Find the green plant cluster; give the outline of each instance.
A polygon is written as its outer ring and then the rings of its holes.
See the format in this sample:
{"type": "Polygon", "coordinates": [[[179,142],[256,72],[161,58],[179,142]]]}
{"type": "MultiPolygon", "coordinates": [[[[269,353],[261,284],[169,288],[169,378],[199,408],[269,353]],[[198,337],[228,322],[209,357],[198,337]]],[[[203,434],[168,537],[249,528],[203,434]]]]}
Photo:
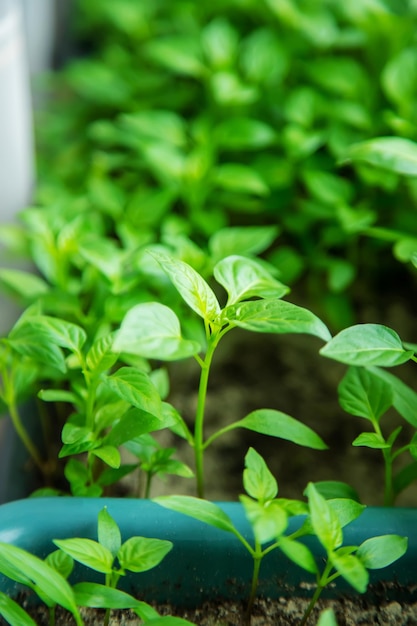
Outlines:
{"type": "MultiPolygon", "coordinates": [[[[379,324],[357,324],[343,292],[350,287],[363,289],[366,279],[383,271],[381,252],[394,243],[394,254],[414,271],[417,266],[416,186],[417,134],[414,87],[417,80],[414,44],[417,10],[413,3],[370,0],[358,3],[239,0],[200,2],[77,0],[80,54],[52,82],[53,105],[38,113],[39,184],[33,206],[22,212],[20,225],[1,226],[0,237],[10,250],[30,259],[35,271],[0,269],[0,285],[19,299],[25,310],[8,335],[0,340],[0,400],[47,486],[37,494],[99,496],[126,475],[139,469],[146,477],[145,498],[151,495],[153,477],[173,473],[195,480],[198,499],[172,496],[157,502],[237,535],[255,562],[249,612],[255,596],[260,564],[266,553],[277,549],[316,577],[317,588],[303,625],[323,588],[341,575],[360,593],[368,586],[368,569],[384,567],[405,553],[406,538],[388,536],[371,539],[360,546],[344,546],[342,529],[362,512],[349,487],[332,482],[307,485],[305,502],[278,498],[278,486],[262,458],[251,448],[246,457],[243,504],[254,533],[253,545],[240,535],[218,507],[204,500],[204,461],[208,448],[229,430],[241,428],[319,450],[327,446],[319,435],[290,415],[263,406],[207,436],[206,403],[210,374],[220,340],[236,328],[255,333],[310,335],[321,342],[321,355],[349,366],[338,390],[341,408],[365,420],[369,427],[352,444],[380,450],[385,466],[384,504],[392,506],[400,493],[417,479],[416,392],[386,369],[417,359],[417,346],[403,341],[395,330],[379,324]],[[199,374],[196,412],[191,424],[170,402],[170,381],[165,364],[188,359],[196,363],[199,374]],[[22,399],[35,396],[53,412],[42,417],[45,433],[58,422],[62,443],[57,456],[47,440],[46,451],[29,437],[20,413],[22,399]],[[154,434],[165,428],[186,441],[195,455],[192,469],[175,457],[175,448],[162,448],[154,434]],[[288,301],[289,285],[305,275],[311,290],[307,308],[288,301]],[[325,565],[316,563],[301,537],[313,534],[326,552],[325,565]],[[296,535],[286,535],[289,519],[302,513],[307,519],[296,535]],[[382,418],[394,408],[400,425],[387,433],[382,418]],[[402,418],[414,430],[409,442],[399,445],[402,418]],[[52,483],[60,460],[64,462],[64,486],[52,483]],[[135,462],[123,462],[123,448],[133,454],[135,462]],[[328,328],[344,326],[334,337],[328,328]]],[[[42,565],[10,546],[0,545],[0,564],[5,574],[37,591],[52,611],[61,603],[81,625],[78,607],[94,600],[107,609],[131,606],[150,625],[185,623],[156,616],[116,591],[118,577],[133,567],[109,514],[99,515],[99,544],[83,539],[57,542],[65,571],[70,571],[68,558],[94,551],[107,578],[104,587],[71,589],[59,579],[57,595],[49,596],[45,584],[54,580],[55,556],[42,565]]],[[[11,600],[0,596],[0,610],[12,624],[31,624],[11,600]]],[[[335,623],[327,612],[319,623],[335,623]]]]}
{"type": "Polygon", "coordinates": [[[225,2],[162,2],[124,0],[118,3],[78,0],[78,37],[85,55],[68,63],[53,90],[56,106],[40,115],[39,134],[41,182],[38,197],[41,204],[66,203],[73,218],[79,211],[77,235],[90,230],[83,221],[95,218],[95,236],[111,234],[124,250],[157,240],[175,247],[186,238],[190,248],[186,260],[200,271],[201,250],[206,251],[208,239],[220,229],[235,225],[274,226],[279,239],[267,255],[289,285],[303,277],[318,311],[337,327],[354,322],[352,304],[344,293],[359,297],[368,284],[378,284],[378,273],[385,258],[387,274],[399,268],[382,252],[393,245],[396,257],[407,263],[417,246],[415,168],[417,130],[413,90],[416,82],[414,39],[417,11],[411,2],[365,1],[360,7],[342,6],[335,0],[304,2],[265,0],[229,0],[225,2]],[[400,163],[409,153],[408,165],[400,163]]]}

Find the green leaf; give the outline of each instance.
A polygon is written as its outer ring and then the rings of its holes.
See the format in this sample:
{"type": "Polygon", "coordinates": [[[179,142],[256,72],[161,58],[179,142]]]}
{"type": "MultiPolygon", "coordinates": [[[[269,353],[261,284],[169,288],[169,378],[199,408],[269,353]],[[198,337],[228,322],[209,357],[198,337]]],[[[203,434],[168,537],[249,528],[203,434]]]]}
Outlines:
{"type": "Polygon", "coordinates": [[[417,143],[405,138],[399,137],[379,137],[374,139],[351,145],[348,150],[341,163],[345,163],[350,161],[369,164],[379,168],[407,176],[417,176],[417,143]]]}
{"type": "Polygon", "coordinates": [[[169,69],[179,74],[189,75],[197,78],[203,76],[206,71],[202,58],[200,47],[195,39],[182,35],[173,35],[152,39],[145,47],[146,52],[152,60],[169,69]]]}
{"type": "Polygon", "coordinates": [[[187,358],[196,354],[202,349],[197,342],[184,339],[181,335],[180,322],[175,313],[165,305],[156,302],[138,304],[128,311],[122,322],[120,329],[117,333],[113,346],[113,351],[131,353],[150,358],[170,361],[187,358]]]}
{"type": "Polygon", "coordinates": [[[334,567],[337,571],[354,589],[360,593],[364,593],[367,588],[369,580],[369,575],[361,561],[356,555],[348,554],[342,554],[334,553],[331,559],[334,567]]]}
{"type": "Polygon", "coordinates": [[[262,502],[275,498],[278,492],[277,482],[267,466],[263,458],[252,448],[249,449],[245,457],[245,469],[243,473],[243,482],[245,490],[251,497],[262,502]]]}
{"type": "Polygon", "coordinates": [[[313,483],[309,483],[307,490],[309,506],[309,515],[313,530],[320,542],[329,553],[341,546],[343,540],[342,527],[336,513],[327,501],[323,498],[315,487],[313,483]]]}
{"type": "Polygon", "coordinates": [[[393,393],[393,406],[408,423],[417,428],[417,414],[415,408],[417,405],[417,393],[392,373],[388,372],[377,367],[370,368],[370,370],[374,374],[389,384],[393,393]]]}
{"type": "Polygon", "coordinates": [[[216,186],[229,191],[252,194],[260,196],[265,196],[269,195],[270,191],[268,186],[259,173],[254,169],[248,166],[236,163],[229,163],[217,166],[215,180],[216,186]]]}
{"type": "Polygon", "coordinates": [[[97,608],[126,609],[135,609],[141,617],[147,621],[158,616],[157,612],[145,602],[140,601],[123,591],[106,586],[102,584],[89,582],[82,582],[74,585],[73,587],[78,606],[97,608]]]}
{"type": "Polygon", "coordinates": [[[267,300],[245,302],[233,305],[224,309],[224,316],[231,325],[236,326],[255,332],[282,334],[289,333],[304,333],[319,337],[325,341],[329,340],[331,336],[329,331],[323,322],[307,309],[279,299],[265,299],[267,300]]]}
{"type": "Polygon", "coordinates": [[[241,495],[240,500],[244,507],[246,516],[252,527],[256,540],[262,544],[275,540],[283,534],[288,525],[288,516],[286,511],[277,500],[268,501],[267,503],[263,503],[255,501],[245,495],[241,495]]]}
{"type": "Polygon", "coordinates": [[[219,146],[227,150],[257,150],[272,145],[276,140],[277,136],[275,130],[270,126],[262,121],[245,117],[233,117],[220,122],[216,128],[215,138],[219,146]]]}
{"type": "Polygon", "coordinates": [[[405,350],[397,333],[388,327],[378,324],[368,324],[364,323],[352,326],[343,330],[330,340],[320,351],[322,355],[350,365],[372,366],[382,366],[389,367],[401,364],[407,361],[413,356],[413,352],[405,350]]]}
{"type": "Polygon", "coordinates": [[[220,314],[220,306],[215,294],[205,280],[191,266],[184,262],[167,255],[152,253],[152,255],[160,264],[186,303],[199,315],[208,322],[215,322],[220,314]]]}
{"type": "MultiPolygon", "coordinates": [[[[353,500],[343,497],[336,497],[338,498],[333,498],[327,501],[329,505],[336,515],[340,524],[341,528],[343,528],[359,517],[367,506],[360,504],[357,500],[353,500]]],[[[314,484],[315,488],[316,484],[314,484]]]]}
{"type": "Polygon", "coordinates": [[[302,423],[282,412],[272,409],[259,409],[252,412],[241,420],[235,422],[234,427],[242,427],[260,433],[265,434],[287,440],[300,445],[315,449],[326,449],[327,447],[320,437],[311,429],[302,423]]]}
{"type": "Polygon", "coordinates": [[[114,334],[110,334],[96,339],[87,353],[86,358],[86,364],[89,371],[96,375],[98,375],[107,371],[114,365],[117,360],[118,356],[113,350],[114,334]]]}
{"type": "Polygon", "coordinates": [[[284,536],[279,538],[279,547],[288,558],[298,566],[313,574],[318,574],[318,568],[313,555],[309,548],[302,543],[284,536]]]}
{"type": "Polygon", "coordinates": [[[174,419],[162,419],[140,409],[133,408],[128,411],[114,424],[109,432],[103,439],[104,444],[116,447],[121,445],[143,434],[155,431],[169,426],[175,423],[174,419]]]}
{"type": "Polygon", "coordinates": [[[345,498],[359,502],[359,496],[357,491],[352,487],[346,483],[339,481],[320,481],[315,483],[315,487],[326,500],[333,498],[345,498]]]}
{"type": "Polygon", "coordinates": [[[124,570],[128,570],[134,572],[144,572],[158,565],[171,550],[173,546],[172,542],[164,540],[141,537],[131,537],[122,545],[117,555],[120,565],[124,570]]]}
{"type": "Polygon", "coordinates": [[[236,533],[232,522],[228,515],[218,506],[212,502],[189,496],[177,496],[160,496],[152,500],[164,507],[184,514],[210,525],[225,531],[236,533]]]}
{"type": "Polygon", "coordinates": [[[187,126],[184,119],[174,112],[169,110],[147,110],[143,111],[137,111],[132,114],[124,114],[120,116],[120,124],[132,134],[143,140],[144,138],[168,142],[179,147],[186,145],[187,141],[187,126]]]}
{"type": "Polygon", "coordinates": [[[114,559],[112,554],[109,549],[90,539],[84,538],[71,538],[67,539],[53,540],[53,543],[76,561],[96,571],[106,574],[111,574],[114,559]]]}
{"type": "Polygon", "coordinates": [[[202,42],[205,53],[209,60],[212,67],[217,68],[227,67],[234,63],[236,55],[238,51],[239,39],[239,35],[236,29],[222,15],[215,18],[204,27],[202,31],[202,42]]]}
{"type": "Polygon", "coordinates": [[[9,626],[36,626],[36,624],[32,618],[28,615],[26,611],[13,600],[4,593],[0,591],[0,614],[6,621],[9,626]]]}
{"type": "Polygon", "coordinates": [[[56,318],[49,316],[39,316],[31,319],[32,328],[43,336],[48,338],[52,342],[61,347],[66,348],[76,353],[80,351],[86,340],[87,336],[83,328],[75,324],[62,319],[56,318]]]}
{"type": "Polygon", "coordinates": [[[42,400],[46,402],[51,402],[68,403],[76,405],[79,401],[79,398],[72,392],[64,390],[58,389],[49,389],[45,390],[39,390],[38,397],[42,400]]]}
{"type": "Polygon", "coordinates": [[[208,243],[209,251],[215,262],[220,260],[225,257],[233,255],[246,255],[259,254],[268,248],[275,240],[279,232],[277,226],[234,226],[220,229],[211,235],[208,243]]]}
{"type": "Polygon", "coordinates": [[[365,368],[354,367],[350,367],[338,387],[339,401],[342,408],[349,413],[356,416],[364,417],[372,422],[379,421],[380,417],[393,405],[393,394],[390,385],[365,368]]]}
{"type": "Polygon", "coordinates": [[[30,273],[14,269],[0,269],[0,282],[8,288],[11,289],[20,296],[32,301],[38,297],[48,292],[50,289],[49,285],[41,278],[35,274],[30,273]]]}
{"type": "Polygon", "coordinates": [[[46,366],[55,368],[62,373],[66,373],[67,369],[64,355],[61,349],[56,345],[43,340],[41,342],[39,333],[29,322],[14,328],[9,335],[8,342],[13,349],[20,354],[31,358],[36,362],[46,366]]]}
{"type": "Polygon", "coordinates": [[[13,580],[27,584],[33,588],[34,585],[41,590],[44,598],[49,598],[52,602],[61,606],[69,611],[74,615],[79,615],[72,589],[66,580],[56,571],[46,563],[37,557],[18,547],[11,544],[0,542],[0,571],[13,580]]]}
{"type": "Polygon", "coordinates": [[[268,298],[274,297],[279,298],[285,295],[289,292],[289,288],[278,281],[258,262],[249,258],[236,255],[232,255],[223,259],[216,264],[213,270],[214,276],[219,284],[225,288],[228,294],[228,300],[227,305],[234,304],[242,300],[253,297],[268,298]]]}
{"type": "Polygon", "coordinates": [[[364,541],[359,547],[356,554],[366,569],[380,569],[386,567],[400,558],[406,553],[408,544],[408,538],[392,534],[374,537],[364,541]]]}
{"type": "Polygon", "coordinates": [[[104,379],[103,383],[115,393],[120,398],[128,402],[135,407],[154,415],[159,416],[161,412],[162,403],[158,393],[155,387],[146,373],[133,367],[122,367],[113,374],[104,379]]]}
{"type": "Polygon", "coordinates": [[[120,454],[117,448],[110,446],[101,445],[100,447],[95,448],[91,450],[91,454],[99,458],[106,464],[112,468],[116,469],[120,467],[121,459],[120,454]]]}
{"type": "Polygon", "coordinates": [[[325,609],[325,610],[321,612],[317,623],[317,626],[338,626],[335,614],[333,610],[334,609],[325,609]]]}
{"type": "Polygon", "coordinates": [[[58,549],[52,552],[45,557],[45,562],[66,579],[68,578],[72,571],[74,566],[73,558],[58,549]]]}
{"type": "Polygon", "coordinates": [[[376,433],[362,433],[357,437],[356,437],[352,443],[352,445],[357,447],[362,446],[374,449],[388,449],[392,446],[380,435],[376,433]]]}

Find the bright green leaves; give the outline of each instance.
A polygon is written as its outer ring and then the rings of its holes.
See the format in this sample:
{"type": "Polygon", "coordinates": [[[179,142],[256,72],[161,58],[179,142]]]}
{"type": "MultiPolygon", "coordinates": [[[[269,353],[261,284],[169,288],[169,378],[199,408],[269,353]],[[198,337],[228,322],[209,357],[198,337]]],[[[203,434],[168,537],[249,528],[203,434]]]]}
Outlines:
{"type": "Polygon", "coordinates": [[[385,326],[377,324],[358,324],[343,330],[330,340],[320,351],[322,355],[350,365],[382,366],[389,367],[401,364],[411,359],[414,353],[410,350],[405,349],[399,336],[395,331],[385,326]]]}
{"type": "Polygon", "coordinates": [[[209,525],[228,532],[235,532],[233,524],[230,518],[219,506],[212,502],[190,496],[171,495],[173,496],[162,496],[154,499],[155,502],[168,509],[182,513],[209,525]]]}
{"type": "Polygon", "coordinates": [[[110,376],[105,379],[105,384],[119,397],[135,407],[154,415],[159,415],[161,411],[161,400],[156,388],[147,373],[132,367],[122,367],[110,376]]]}
{"type": "Polygon", "coordinates": [[[230,306],[224,312],[224,316],[231,325],[236,326],[255,332],[282,334],[287,333],[304,333],[316,336],[326,341],[330,340],[331,335],[324,323],[310,311],[306,309],[288,302],[276,299],[267,299],[269,300],[252,301],[230,306]]]}
{"type": "Polygon", "coordinates": [[[396,535],[382,535],[384,536],[373,537],[364,541],[360,546],[356,554],[366,569],[378,569],[385,568],[405,554],[408,543],[407,538],[396,535]]]}
{"type": "Polygon", "coordinates": [[[218,262],[214,268],[214,276],[219,284],[225,288],[228,294],[227,306],[231,305],[243,300],[253,297],[267,298],[272,297],[280,298],[289,292],[289,288],[273,278],[271,274],[259,263],[253,260],[235,255],[226,258],[218,262]]]}
{"type": "Polygon", "coordinates": [[[353,415],[363,417],[369,420],[373,423],[378,422],[380,418],[393,404],[393,393],[390,385],[365,368],[354,367],[350,367],[339,386],[338,390],[339,394],[339,403],[344,410],[353,415]]]}
{"type": "Polygon", "coordinates": [[[331,506],[318,491],[312,483],[310,483],[307,492],[309,500],[309,517],[314,533],[318,538],[320,542],[328,551],[332,551],[339,547],[342,543],[343,539],[342,527],[337,514],[331,506]]]}
{"type": "Polygon", "coordinates": [[[168,360],[176,360],[190,357],[198,353],[201,348],[197,342],[184,339],[181,335],[180,323],[176,314],[168,307],[159,303],[154,302],[139,304],[132,308],[126,315],[116,336],[113,349],[118,352],[134,353],[148,358],[168,360]]]}
{"type": "Polygon", "coordinates": [[[166,255],[152,253],[189,307],[193,310],[208,323],[215,323],[220,313],[220,306],[215,294],[199,273],[194,270],[191,266],[184,262],[166,255]]]}
{"type": "Polygon", "coordinates": [[[409,139],[398,137],[379,137],[374,139],[369,140],[350,146],[344,161],[351,160],[354,162],[365,163],[392,172],[406,176],[417,176],[417,144],[409,139]]]}
{"type": "Polygon", "coordinates": [[[24,609],[8,596],[2,592],[0,592],[0,616],[2,616],[10,626],[36,626],[36,624],[32,618],[28,615],[24,609]]]}
{"type": "Polygon", "coordinates": [[[278,486],[276,481],[266,464],[263,458],[251,447],[245,456],[245,469],[243,475],[243,482],[245,490],[249,496],[262,502],[268,500],[275,498],[278,492],[278,486]]]}
{"type": "Polygon", "coordinates": [[[128,571],[137,572],[144,572],[158,565],[172,548],[172,543],[168,541],[141,537],[131,537],[122,544],[119,528],[105,507],[98,515],[98,542],[87,538],[73,538],[54,541],[58,548],[75,560],[94,570],[106,575],[107,584],[111,587],[115,587],[120,576],[128,571]]]}
{"type": "Polygon", "coordinates": [[[259,409],[252,412],[242,419],[235,423],[235,427],[242,427],[260,433],[284,439],[306,447],[322,450],[328,448],[322,440],[314,431],[294,418],[282,412],[272,409],[259,409]]]}

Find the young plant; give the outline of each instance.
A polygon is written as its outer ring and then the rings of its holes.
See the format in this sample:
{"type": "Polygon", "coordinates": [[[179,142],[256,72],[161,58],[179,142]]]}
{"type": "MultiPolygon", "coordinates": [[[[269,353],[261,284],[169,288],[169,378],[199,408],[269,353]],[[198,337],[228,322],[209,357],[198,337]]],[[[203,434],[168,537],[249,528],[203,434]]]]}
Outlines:
{"type": "MultiPolygon", "coordinates": [[[[11,579],[30,588],[49,609],[49,626],[54,626],[56,622],[56,608],[60,606],[69,611],[73,616],[77,626],[83,626],[84,622],[78,607],[101,608],[107,609],[103,624],[108,625],[111,609],[131,609],[147,624],[154,626],[173,626],[190,625],[190,621],[170,616],[162,617],[147,603],[134,598],[129,594],[116,588],[119,578],[127,572],[143,572],[155,567],[173,547],[169,541],[139,537],[133,537],[122,543],[118,526],[105,508],[98,513],[98,542],[88,539],[73,539],[53,540],[59,549],[49,554],[44,560],[19,547],[5,543],[0,543],[0,572],[11,579]],[[105,584],[82,582],[71,585],[67,580],[73,569],[74,559],[94,570],[105,574],[105,584]]],[[[0,598],[0,615],[4,617],[11,626],[35,626],[33,619],[12,599],[2,592],[0,598]]]]}
{"type": "Polygon", "coordinates": [[[150,302],[137,305],[127,313],[115,338],[113,349],[117,352],[124,352],[162,361],[172,361],[193,357],[201,368],[193,433],[182,419],[175,427],[175,432],[183,436],[194,449],[197,487],[198,496],[204,497],[204,451],[221,435],[233,429],[244,428],[260,433],[282,438],[313,448],[322,449],[326,447],[322,440],[310,429],[293,418],[279,411],[268,409],[255,410],[242,419],[223,427],[209,437],[205,437],[205,409],[209,377],[214,354],[222,338],[234,328],[239,327],[253,332],[270,333],[306,333],[327,341],[331,335],[321,320],[308,310],[280,299],[289,289],[275,279],[263,265],[252,259],[235,255],[224,258],[214,266],[214,277],[227,293],[227,300],[223,308],[212,289],[199,273],[186,263],[168,255],[152,251],[152,255],[172,282],[188,307],[202,319],[204,343],[182,336],[180,320],[174,310],[158,302],[150,302]]]}
{"type": "Polygon", "coordinates": [[[337,578],[342,577],[359,592],[364,593],[368,585],[369,577],[368,570],[386,567],[403,555],[407,548],[407,539],[396,535],[386,535],[368,539],[359,546],[343,546],[343,528],[360,516],[365,507],[355,501],[345,498],[326,500],[312,482],[307,486],[308,503],[291,499],[277,498],[278,485],[261,456],[252,447],[246,455],[243,479],[246,495],[239,496],[253,531],[253,544],[236,528],[228,515],[217,504],[188,496],[164,496],[155,498],[156,502],[169,509],[180,512],[219,529],[234,534],[253,558],[253,569],[251,587],[247,605],[246,622],[249,623],[250,615],[257,591],[261,563],[265,555],[279,548],[291,561],[316,577],[317,586],[300,624],[305,625],[323,590],[337,578]],[[298,539],[313,534],[325,550],[325,566],[321,567],[321,559],[316,559],[308,546],[298,539]],[[287,535],[290,518],[300,515],[305,516],[304,522],[296,530],[287,535]]]}
{"type": "Polygon", "coordinates": [[[417,361],[416,346],[404,343],[395,331],[385,326],[376,324],[359,324],[343,330],[321,349],[321,355],[337,360],[350,366],[339,386],[339,400],[342,408],[351,414],[365,419],[372,425],[372,432],[363,432],[353,442],[353,446],[361,446],[381,450],[384,463],[384,494],[383,501],[386,506],[392,506],[399,494],[417,478],[417,420],[415,412],[417,393],[394,375],[380,368],[397,366],[409,361],[417,361]],[[397,445],[397,440],[402,430],[402,425],[397,426],[392,432],[385,434],[381,422],[386,412],[393,407],[414,430],[408,443],[397,445]],[[398,457],[411,456],[411,460],[399,470],[395,472],[395,463],[398,457]]]}

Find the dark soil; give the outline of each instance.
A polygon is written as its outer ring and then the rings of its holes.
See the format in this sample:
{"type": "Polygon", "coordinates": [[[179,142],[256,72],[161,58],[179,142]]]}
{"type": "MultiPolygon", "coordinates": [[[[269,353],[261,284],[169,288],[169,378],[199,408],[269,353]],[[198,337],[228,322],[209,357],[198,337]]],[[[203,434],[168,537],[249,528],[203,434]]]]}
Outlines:
{"type": "MultiPolygon", "coordinates": [[[[309,618],[308,626],[316,624],[320,613],[327,608],[333,608],[339,626],[417,626],[417,604],[401,604],[395,601],[387,602],[377,605],[368,605],[361,599],[352,600],[344,599],[339,601],[321,600],[309,618]]],[[[307,600],[298,598],[290,599],[282,598],[276,601],[261,599],[256,602],[249,626],[298,626],[308,604],[307,600]]],[[[237,603],[212,604],[208,603],[195,610],[188,609],[181,611],[176,610],[168,606],[158,608],[162,615],[176,615],[184,618],[199,626],[244,626],[244,607],[237,603]]],[[[140,626],[143,622],[130,611],[113,611],[110,620],[110,626],[140,626]]],[[[104,611],[83,610],[83,616],[86,626],[102,626],[104,611]]],[[[43,608],[31,613],[39,626],[48,626],[47,612],[43,608]]],[[[58,611],[57,626],[73,626],[74,622],[72,617],[62,611],[58,611]]]]}

